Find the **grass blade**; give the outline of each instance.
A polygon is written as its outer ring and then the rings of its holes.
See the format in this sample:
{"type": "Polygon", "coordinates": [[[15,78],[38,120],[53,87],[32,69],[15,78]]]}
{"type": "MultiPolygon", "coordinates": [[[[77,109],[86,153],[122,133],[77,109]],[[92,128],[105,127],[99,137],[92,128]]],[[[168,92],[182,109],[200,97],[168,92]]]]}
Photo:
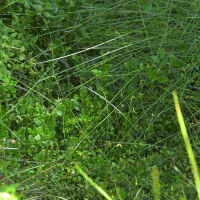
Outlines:
{"type": "Polygon", "coordinates": [[[173,96],[175,105],[175,107],[177,114],[181,130],[182,134],[186,147],[187,152],[191,163],[193,173],[195,181],[195,183],[199,198],[200,200],[200,181],[198,171],[198,167],[193,153],[192,149],[187,132],[184,121],[181,111],[177,95],[176,91],[174,91],[172,92],[173,96]]]}

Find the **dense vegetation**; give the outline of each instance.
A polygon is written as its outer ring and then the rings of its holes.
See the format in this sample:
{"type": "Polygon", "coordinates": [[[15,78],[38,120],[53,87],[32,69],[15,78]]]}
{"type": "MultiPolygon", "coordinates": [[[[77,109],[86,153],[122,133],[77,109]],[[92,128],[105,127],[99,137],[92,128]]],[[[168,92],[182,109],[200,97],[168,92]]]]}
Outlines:
{"type": "Polygon", "coordinates": [[[151,170],[155,165],[159,170],[161,189],[161,199],[196,199],[197,195],[185,146],[181,135],[171,92],[177,90],[183,114],[196,159],[199,165],[199,108],[200,101],[199,92],[200,88],[199,63],[199,16],[200,2],[196,0],[170,1],[158,0],[138,0],[134,1],[122,0],[116,1],[103,0],[2,0],[0,7],[0,120],[0,139],[1,153],[0,168],[1,184],[16,183],[20,184],[16,192],[27,199],[103,199],[102,195],[82,177],[74,167],[77,163],[87,175],[91,178],[114,199],[153,199],[151,170]]]}

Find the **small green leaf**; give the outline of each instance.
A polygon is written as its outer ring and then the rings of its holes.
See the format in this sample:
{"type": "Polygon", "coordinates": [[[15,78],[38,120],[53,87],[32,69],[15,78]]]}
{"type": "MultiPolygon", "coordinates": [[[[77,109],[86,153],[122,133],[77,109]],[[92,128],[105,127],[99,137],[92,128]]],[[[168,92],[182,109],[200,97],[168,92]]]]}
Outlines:
{"type": "Polygon", "coordinates": [[[35,143],[35,138],[31,135],[29,135],[28,138],[32,145],[33,144],[35,143]]]}
{"type": "Polygon", "coordinates": [[[23,45],[20,49],[20,53],[23,53],[25,51],[25,47],[23,45]]]}
{"type": "Polygon", "coordinates": [[[52,144],[51,140],[46,140],[42,142],[41,145],[43,148],[47,148],[52,144]]]}
{"type": "Polygon", "coordinates": [[[132,92],[137,86],[137,77],[134,78],[129,82],[127,90],[128,93],[132,93],[132,92]]]}
{"type": "Polygon", "coordinates": [[[51,17],[52,16],[49,12],[45,12],[42,14],[46,17],[51,17]]]}
{"type": "Polygon", "coordinates": [[[36,37],[32,37],[30,42],[33,44],[35,44],[36,43],[38,39],[38,35],[34,36],[36,37]]]}
{"type": "Polygon", "coordinates": [[[69,5],[69,7],[75,7],[75,2],[71,0],[66,0],[66,1],[69,5]]]}
{"type": "Polygon", "coordinates": [[[157,73],[155,72],[157,71],[149,68],[148,71],[148,73],[152,80],[153,78],[153,80],[156,79],[157,73]]]}
{"type": "Polygon", "coordinates": [[[11,73],[11,72],[7,70],[5,65],[1,60],[0,62],[0,80],[3,76],[8,75],[12,74],[11,73]]]}
{"type": "Polygon", "coordinates": [[[4,35],[0,38],[3,39],[8,40],[10,38],[6,35],[4,35]]]}
{"type": "Polygon", "coordinates": [[[103,72],[108,71],[108,69],[112,66],[109,64],[105,64],[104,66],[104,70],[102,71],[105,71],[103,72]]]}
{"type": "Polygon", "coordinates": [[[31,134],[34,134],[34,131],[30,128],[28,128],[28,132],[31,134]]]}
{"type": "Polygon", "coordinates": [[[61,111],[57,109],[55,109],[55,113],[59,116],[62,116],[63,115],[62,111],[61,111]]]}
{"type": "Polygon", "coordinates": [[[178,48],[179,52],[181,52],[186,50],[186,48],[185,44],[179,44],[179,50],[178,48]]]}
{"type": "Polygon", "coordinates": [[[168,60],[169,59],[165,58],[164,59],[163,58],[159,64],[161,67],[166,66],[168,64],[168,60]]]}
{"type": "Polygon", "coordinates": [[[181,63],[175,56],[171,55],[170,58],[170,65],[173,67],[180,66],[181,64],[181,63]]]}
{"type": "Polygon", "coordinates": [[[38,141],[40,140],[40,136],[39,133],[36,137],[35,135],[35,140],[38,141]]]}
{"type": "Polygon", "coordinates": [[[16,23],[19,23],[20,19],[16,14],[17,13],[12,12],[14,13],[12,15],[15,20],[16,23]]]}
{"type": "Polygon", "coordinates": [[[120,199],[124,200],[126,196],[125,192],[123,188],[120,188],[119,192],[118,190],[118,194],[120,197],[120,199]]]}
{"type": "Polygon", "coordinates": [[[34,117],[34,121],[37,126],[41,126],[42,124],[42,123],[39,119],[35,118],[34,117]]]}
{"type": "Polygon", "coordinates": [[[150,2],[147,2],[144,6],[145,11],[150,11],[152,8],[152,2],[148,1],[150,2]]]}
{"type": "Polygon", "coordinates": [[[41,5],[37,4],[33,4],[33,6],[36,10],[41,11],[43,10],[43,7],[41,5]]]}
{"type": "Polygon", "coordinates": [[[80,111],[79,104],[77,100],[75,99],[71,99],[71,101],[74,105],[74,108],[79,111],[80,111]]]}
{"type": "Polygon", "coordinates": [[[165,50],[162,48],[161,47],[159,54],[159,55],[161,59],[165,58],[165,50]]]}
{"type": "Polygon", "coordinates": [[[22,126],[19,130],[18,132],[19,136],[24,136],[26,131],[26,127],[24,127],[22,126]]]}
{"type": "Polygon", "coordinates": [[[21,55],[19,55],[19,60],[21,61],[25,59],[25,56],[21,55]]]}
{"type": "Polygon", "coordinates": [[[92,74],[93,72],[95,76],[100,77],[101,75],[101,71],[98,71],[97,69],[93,69],[95,70],[92,70],[92,74]]]}
{"type": "Polygon", "coordinates": [[[160,60],[159,56],[152,56],[152,59],[154,63],[159,63],[160,61],[160,60]]]}
{"type": "Polygon", "coordinates": [[[134,71],[135,69],[135,67],[132,59],[131,58],[127,60],[126,66],[128,69],[128,71],[134,71]]]}
{"type": "Polygon", "coordinates": [[[19,44],[20,42],[20,40],[11,40],[13,41],[9,44],[12,46],[15,46],[19,44]]]}
{"type": "Polygon", "coordinates": [[[9,81],[8,77],[2,77],[1,79],[4,83],[8,84],[9,82],[9,81]]]}
{"type": "Polygon", "coordinates": [[[112,162],[112,167],[116,167],[116,166],[115,162],[112,162]]]}
{"type": "Polygon", "coordinates": [[[159,83],[165,83],[169,81],[169,79],[165,76],[163,76],[157,79],[158,84],[159,83]]]}
{"type": "Polygon", "coordinates": [[[13,33],[9,36],[13,38],[17,36],[17,33],[13,33]]]}
{"type": "Polygon", "coordinates": [[[6,50],[2,49],[0,51],[0,56],[1,58],[4,54],[5,56],[5,51],[6,50]]]}

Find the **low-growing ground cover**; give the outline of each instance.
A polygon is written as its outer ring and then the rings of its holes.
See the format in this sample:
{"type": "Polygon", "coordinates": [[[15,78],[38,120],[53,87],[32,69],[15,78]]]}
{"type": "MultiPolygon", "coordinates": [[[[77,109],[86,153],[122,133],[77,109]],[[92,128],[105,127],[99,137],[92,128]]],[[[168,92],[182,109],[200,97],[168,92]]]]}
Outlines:
{"type": "Polygon", "coordinates": [[[78,164],[85,173],[91,178],[114,199],[153,199],[151,172],[155,165],[159,170],[162,199],[195,199],[197,195],[185,146],[180,131],[171,92],[177,89],[180,103],[196,159],[198,165],[199,147],[199,90],[200,86],[199,77],[199,1],[149,1],[145,0],[129,1],[122,1],[48,0],[18,0],[3,0],[0,6],[1,19],[0,24],[0,102],[0,131],[1,158],[0,162],[1,184],[16,183],[20,184],[16,192],[27,199],[103,199],[102,195],[79,174],[74,165],[78,164]]]}

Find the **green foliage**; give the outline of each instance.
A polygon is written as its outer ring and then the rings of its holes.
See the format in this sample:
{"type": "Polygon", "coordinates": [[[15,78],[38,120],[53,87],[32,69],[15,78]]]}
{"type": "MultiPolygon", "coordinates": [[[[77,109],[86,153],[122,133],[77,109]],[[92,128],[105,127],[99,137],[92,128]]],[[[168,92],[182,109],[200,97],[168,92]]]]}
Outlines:
{"type": "Polygon", "coordinates": [[[18,0],[5,0],[1,2],[0,41],[0,141],[1,154],[0,167],[0,184],[13,183],[20,183],[16,191],[26,199],[31,198],[37,194],[39,199],[52,199],[57,196],[69,199],[102,199],[102,195],[81,176],[74,168],[74,164],[78,164],[82,169],[96,184],[109,193],[112,199],[153,199],[151,172],[155,170],[152,166],[158,166],[162,198],[169,199],[196,199],[196,191],[192,180],[192,174],[181,137],[171,95],[171,91],[175,89],[179,92],[180,100],[195,156],[199,157],[199,128],[198,124],[199,112],[199,54],[198,49],[199,41],[197,36],[199,32],[198,19],[198,9],[199,3],[195,1],[173,1],[170,5],[161,0],[150,1],[142,0],[131,2],[126,1],[44,0],[18,0]]]}
{"type": "Polygon", "coordinates": [[[0,192],[0,199],[3,200],[19,200],[20,198],[21,197],[17,195],[16,190],[18,186],[18,184],[15,184],[13,185],[1,187],[0,192]]]}

